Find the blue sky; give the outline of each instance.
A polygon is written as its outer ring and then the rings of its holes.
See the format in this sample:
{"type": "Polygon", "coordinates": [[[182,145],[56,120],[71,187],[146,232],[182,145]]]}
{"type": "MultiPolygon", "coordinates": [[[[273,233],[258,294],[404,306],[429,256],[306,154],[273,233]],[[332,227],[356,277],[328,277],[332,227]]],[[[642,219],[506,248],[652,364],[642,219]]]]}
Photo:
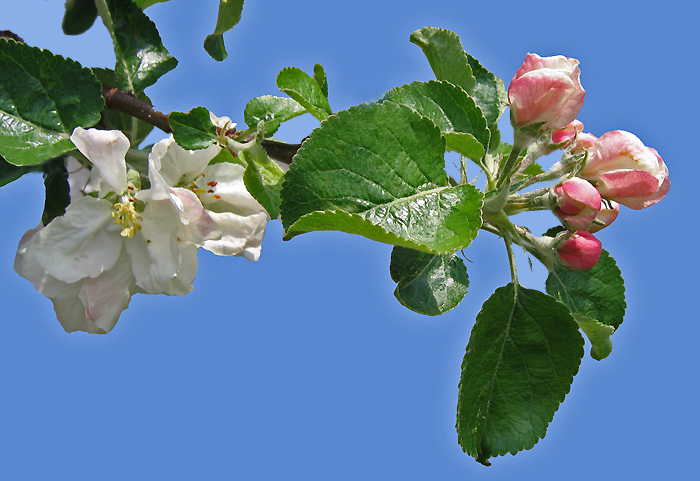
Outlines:
{"type": "MultiPolygon", "coordinates": [[[[328,73],[331,106],[337,111],[376,98],[391,87],[433,76],[420,50],[408,41],[409,33],[428,24],[457,31],[466,50],[508,83],[528,52],[579,58],[586,101],[578,117],[595,136],[614,129],[628,130],[659,151],[669,167],[672,187],[664,201],[642,212],[624,209],[614,225],[598,235],[625,276],[628,308],[623,325],[613,337],[613,354],[599,363],[587,357],[544,439],[532,450],[494,459],[490,469],[477,464],[457,446],[454,424],[460,365],[474,318],[489,294],[510,280],[503,243],[484,231],[466,252],[471,285],[464,302],[456,309],[435,319],[408,312],[394,298],[388,267],[391,247],[341,233],[311,233],[282,243],[280,223],[270,222],[259,262],[201,254],[194,292],[182,298],[137,295],[113,331],[105,336],[65,333],[55,319],[50,302],[11,269],[20,235],[40,221],[44,191],[40,176],[28,176],[0,190],[5,232],[0,239],[0,276],[3,334],[0,338],[0,477],[4,479],[72,479],[411,480],[614,479],[691,479],[695,464],[693,457],[699,424],[697,411],[698,261],[693,169],[697,167],[695,84],[700,70],[697,65],[696,6],[675,0],[644,5],[631,1],[549,2],[382,1],[324,2],[248,1],[240,25],[225,37],[230,57],[220,64],[207,57],[200,44],[214,26],[218,1],[171,1],[147,9],[180,66],[147,91],[155,105],[165,113],[201,105],[241,123],[244,105],[251,97],[276,93],[275,76],[285,65],[309,70],[319,61],[328,73]]],[[[100,23],[79,38],[61,34],[62,0],[3,1],[0,29],[13,29],[29,43],[80,61],[85,66],[113,66],[110,38],[100,23]]],[[[318,125],[306,115],[285,126],[278,136],[296,143],[318,125]]],[[[539,265],[531,273],[524,258],[519,258],[520,280],[526,287],[542,289],[546,273],[539,265]]],[[[553,217],[540,215],[524,220],[536,233],[554,224],[553,217]]]]}

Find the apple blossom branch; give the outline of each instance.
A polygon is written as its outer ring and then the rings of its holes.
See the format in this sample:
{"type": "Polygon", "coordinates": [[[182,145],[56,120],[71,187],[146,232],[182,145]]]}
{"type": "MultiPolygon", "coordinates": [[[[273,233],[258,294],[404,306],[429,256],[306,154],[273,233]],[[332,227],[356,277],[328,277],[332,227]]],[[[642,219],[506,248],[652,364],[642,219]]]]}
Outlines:
{"type": "MultiPolygon", "coordinates": [[[[121,112],[146,122],[166,133],[172,133],[168,115],[154,109],[153,106],[137,98],[132,94],[119,89],[103,85],[102,92],[107,108],[121,112]]],[[[260,144],[266,151],[269,157],[275,160],[289,165],[301,144],[293,144],[263,139],[260,144]]]]}

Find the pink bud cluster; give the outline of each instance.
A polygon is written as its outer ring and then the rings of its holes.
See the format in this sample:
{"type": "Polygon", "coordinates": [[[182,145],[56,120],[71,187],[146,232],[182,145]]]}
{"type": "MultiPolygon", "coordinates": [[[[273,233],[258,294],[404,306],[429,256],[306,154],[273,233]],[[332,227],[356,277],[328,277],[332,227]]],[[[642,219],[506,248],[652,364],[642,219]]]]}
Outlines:
{"type": "Polygon", "coordinates": [[[516,130],[534,132],[546,139],[553,149],[567,149],[567,153],[579,162],[576,177],[570,178],[552,189],[552,210],[570,232],[559,237],[555,247],[560,261],[571,269],[587,269],[596,264],[603,246],[592,234],[609,225],[617,218],[620,204],[633,209],[643,209],[660,201],[668,192],[670,185],[668,170],[657,150],[646,146],[633,134],[619,130],[605,133],[599,138],[583,131],[583,123],[575,119],[583,104],[585,92],[580,83],[580,72],[577,60],[561,56],[541,57],[535,54],[527,54],[526,59],[511,81],[508,91],[512,122],[516,130]]]}

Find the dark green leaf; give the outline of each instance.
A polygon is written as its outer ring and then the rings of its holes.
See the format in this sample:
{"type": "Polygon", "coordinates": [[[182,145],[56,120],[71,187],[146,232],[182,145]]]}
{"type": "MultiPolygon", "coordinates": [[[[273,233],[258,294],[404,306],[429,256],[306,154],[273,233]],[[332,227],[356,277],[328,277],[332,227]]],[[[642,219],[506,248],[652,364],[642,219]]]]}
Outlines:
{"type": "Polygon", "coordinates": [[[169,1],[167,0],[132,0],[142,9],[144,9],[154,4],[169,1]]]}
{"type": "Polygon", "coordinates": [[[288,172],[282,192],[282,217],[287,239],[299,234],[315,230],[336,230],[364,236],[373,240],[438,254],[452,253],[469,245],[476,235],[481,224],[482,193],[470,185],[450,186],[444,168],[445,141],[437,127],[427,118],[421,116],[411,109],[391,102],[362,105],[328,118],[303,144],[288,172]]]}
{"type": "Polygon", "coordinates": [[[8,163],[4,158],[0,157],[0,187],[8,184],[28,173],[35,171],[40,170],[40,166],[16,166],[8,163]]]}
{"type": "Polygon", "coordinates": [[[324,94],[322,88],[313,78],[301,70],[295,67],[288,67],[279,72],[277,79],[277,85],[279,89],[301,104],[307,111],[320,120],[327,118],[332,112],[328,100],[324,94]]]}
{"type": "Polygon", "coordinates": [[[68,175],[63,158],[56,158],[44,165],[44,181],[46,193],[44,211],[42,217],[42,224],[45,226],[56,217],[62,216],[70,202],[70,191],[68,181],[68,175]]]}
{"type": "Polygon", "coordinates": [[[472,134],[486,149],[489,143],[489,131],[485,120],[480,110],[469,96],[460,88],[448,82],[429,81],[431,82],[416,82],[395,88],[386,93],[384,99],[405,105],[412,108],[422,115],[429,118],[444,132],[459,132],[472,134]]]}
{"type": "Polygon", "coordinates": [[[174,138],[178,145],[188,150],[194,150],[206,148],[216,143],[219,138],[216,126],[212,123],[209,111],[203,107],[195,107],[189,113],[173,112],[169,115],[169,122],[174,138]]]}
{"type": "Polygon", "coordinates": [[[394,294],[401,304],[412,310],[425,315],[438,315],[448,311],[457,306],[466,294],[469,283],[466,267],[461,259],[454,254],[436,255],[422,252],[402,247],[396,246],[392,250],[390,269],[392,280],[398,283],[394,294]]]}
{"type": "Polygon", "coordinates": [[[244,118],[247,125],[252,128],[256,128],[260,122],[264,122],[265,136],[273,135],[282,123],[306,112],[303,106],[293,99],[284,97],[277,97],[268,95],[251,99],[246,106],[244,112],[244,118]]]}
{"type": "Polygon", "coordinates": [[[204,43],[204,47],[211,57],[218,61],[223,61],[227,56],[225,45],[223,39],[223,34],[233,28],[241,19],[244,0],[220,0],[217,21],[214,32],[206,37],[204,43]]]}
{"type": "MultiPolygon", "coordinates": [[[[153,125],[122,112],[108,108],[102,111],[102,125],[105,129],[112,130],[121,130],[130,139],[130,144],[134,147],[138,147],[153,129],[153,125]]],[[[110,69],[92,68],[93,72],[101,83],[108,86],[116,85],[115,72],[110,69]]],[[[135,96],[140,100],[150,105],[152,104],[149,98],[142,92],[135,96]]]]}
{"type": "Polygon", "coordinates": [[[10,163],[16,165],[30,165],[39,164],[76,148],[68,138],[76,126],[89,127],[98,122],[104,105],[101,86],[89,68],[83,68],[76,62],[12,40],[0,40],[0,154],[10,163]]]}
{"type": "Polygon", "coordinates": [[[488,458],[531,448],[545,435],[548,424],[569,390],[583,355],[583,340],[568,309],[550,296],[512,283],[499,289],[485,302],[473,328],[462,366],[457,413],[457,427],[459,442],[464,450],[482,464],[489,465],[488,458]]]}
{"type": "Polygon", "coordinates": [[[596,320],[580,315],[574,314],[573,316],[582,331],[584,332],[591,343],[591,349],[590,354],[593,359],[601,360],[607,357],[612,352],[612,346],[611,335],[615,332],[615,328],[601,323],[596,320]]]}
{"type": "Polygon", "coordinates": [[[314,65],[314,75],[313,77],[320,87],[323,94],[327,99],[328,96],[328,88],[327,77],[324,69],[321,64],[318,63],[314,65]]]}
{"type": "Polygon", "coordinates": [[[585,270],[572,271],[562,267],[556,267],[550,273],[546,282],[546,291],[552,296],[570,308],[572,313],[588,317],[616,329],[622,323],[626,307],[624,282],[621,273],[614,260],[604,249],[599,260],[593,268],[585,270]]]}
{"type": "Polygon", "coordinates": [[[476,80],[466,54],[463,49],[459,37],[452,31],[431,27],[425,27],[410,34],[410,41],[422,49],[437,79],[448,81],[463,88],[466,92],[471,92],[476,84],[476,80]]]}
{"type": "Polygon", "coordinates": [[[95,0],[66,0],[65,5],[65,11],[62,26],[63,32],[67,35],[78,35],[84,33],[93,25],[98,13],[95,4],[95,0]]]}
{"type": "Polygon", "coordinates": [[[128,91],[137,93],[154,84],[160,77],[177,66],[177,60],[169,55],[163,44],[155,25],[132,0],[106,0],[109,12],[106,13],[107,19],[103,18],[112,36],[117,61],[115,69],[117,83],[116,87],[128,91]]]}

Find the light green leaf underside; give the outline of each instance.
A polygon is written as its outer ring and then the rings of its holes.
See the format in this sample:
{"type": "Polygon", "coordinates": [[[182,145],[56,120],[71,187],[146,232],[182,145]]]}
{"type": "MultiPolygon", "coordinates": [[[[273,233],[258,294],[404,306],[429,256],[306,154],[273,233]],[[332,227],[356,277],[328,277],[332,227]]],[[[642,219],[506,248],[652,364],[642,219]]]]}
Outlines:
{"type": "Polygon", "coordinates": [[[244,110],[244,119],[247,125],[252,128],[256,128],[260,122],[264,122],[265,136],[273,135],[282,123],[293,118],[306,113],[306,109],[294,99],[267,95],[266,96],[256,97],[249,101],[244,110]]]}
{"type": "Polygon", "coordinates": [[[463,449],[481,463],[488,465],[490,457],[532,448],[545,434],[548,425],[569,390],[583,355],[583,339],[568,309],[551,297],[538,291],[511,284],[499,289],[486,301],[476,319],[462,366],[457,413],[457,427],[459,442],[463,449]]]}
{"type": "Polygon", "coordinates": [[[392,251],[390,269],[392,280],[398,284],[394,292],[395,297],[404,306],[416,312],[426,315],[439,315],[456,307],[466,294],[469,283],[466,267],[461,259],[454,254],[436,255],[396,246],[392,251]]]}
{"type": "Polygon", "coordinates": [[[12,40],[0,40],[0,154],[10,163],[16,165],[30,165],[39,164],[76,148],[68,138],[76,126],[89,127],[100,121],[100,111],[104,108],[101,86],[91,71],[82,67],[76,62],[12,40]]]}
{"type": "Polygon", "coordinates": [[[287,174],[282,193],[282,216],[287,238],[314,230],[338,230],[367,237],[374,240],[433,253],[452,253],[468,245],[476,235],[481,224],[482,193],[470,185],[450,186],[444,168],[444,140],[435,124],[408,108],[389,101],[381,104],[361,105],[332,116],[304,142],[287,174]]]}
{"type": "Polygon", "coordinates": [[[607,357],[612,352],[612,346],[611,335],[615,332],[615,328],[601,323],[594,319],[589,318],[585,316],[574,314],[574,319],[591,343],[591,347],[590,354],[593,359],[601,360],[607,357]]]}
{"type": "Polygon", "coordinates": [[[298,68],[294,67],[287,67],[280,71],[277,78],[277,85],[279,89],[301,104],[310,114],[322,121],[332,113],[328,100],[324,94],[323,90],[316,80],[298,68]]]}

